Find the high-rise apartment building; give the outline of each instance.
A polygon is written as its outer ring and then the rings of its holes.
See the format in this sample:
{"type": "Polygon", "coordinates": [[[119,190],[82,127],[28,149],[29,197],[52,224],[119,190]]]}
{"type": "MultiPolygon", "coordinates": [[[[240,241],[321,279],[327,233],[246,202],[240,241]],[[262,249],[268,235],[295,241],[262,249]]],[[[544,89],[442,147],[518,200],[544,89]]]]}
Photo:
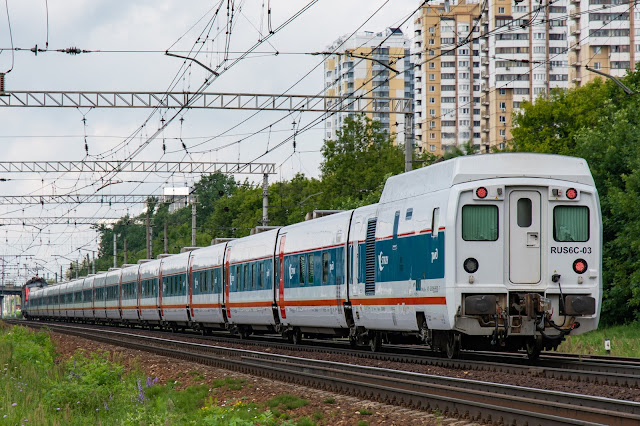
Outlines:
{"type": "MultiPolygon", "coordinates": [[[[361,32],[349,38],[339,38],[328,49],[336,54],[328,55],[324,62],[325,84],[325,96],[355,96],[383,98],[413,98],[413,69],[410,52],[410,41],[398,28],[390,28],[383,32],[361,32]]],[[[369,118],[380,121],[383,129],[396,136],[396,142],[404,143],[404,114],[392,112],[388,100],[381,99],[375,102],[376,112],[366,113],[369,118]]],[[[325,120],[325,139],[334,139],[345,118],[353,113],[347,112],[339,112],[325,120]]]]}
{"type": "Polygon", "coordinates": [[[529,0],[464,0],[456,2],[443,1],[438,4],[428,3],[415,18],[412,51],[415,63],[415,136],[418,149],[440,154],[448,149],[471,141],[480,152],[488,152],[492,146],[503,147],[510,139],[512,113],[518,109],[521,103],[549,93],[555,87],[566,88],[582,84],[598,76],[584,67],[589,66],[619,77],[635,62],[635,53],[640,51],[634,39],[640,38],[640,12],[633,12],[633,0],[544,0],[540,2],[529,0]]]}

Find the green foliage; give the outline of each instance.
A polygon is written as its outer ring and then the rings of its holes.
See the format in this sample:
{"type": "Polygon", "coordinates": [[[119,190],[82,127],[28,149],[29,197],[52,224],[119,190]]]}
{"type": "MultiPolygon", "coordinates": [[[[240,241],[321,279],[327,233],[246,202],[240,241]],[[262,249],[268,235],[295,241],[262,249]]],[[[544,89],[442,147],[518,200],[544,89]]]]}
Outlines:
{"type": "Polygon", "coordinates": [[[338,139],[326,141],[322,149],[324,160],[320,167],[322,175],[322,183],[327,196],[339,198],[345,197],[360,198],[367,194],[373,193],[374,197],[379,198],[380,183],[384,184],[384,177],[390,174],[397,174],[404,171],[404,152],[402,147],[394,145],[392,139],[382,130],[380,122],[371,120],[361,115],[354,118],[347,117],[341,130],[337,131],[338,139]]]}
{"type": "Polygon", "coordinates": [[[370,415],[374,413],[370,410],[366,409],[361,409],[358,411],[360,415],[370,415]]]}
{"type": "Polygon", "coordinates": [[[640,322],[637,321],[629,324],[602,328],[583,334],[576,336],[570,336],[559,346],[558,351],[570,353],[581,354],[605,355],[604,343],[605,339],[609,339],[611,346],[611,356],[640,358],[640,322]]]}
{"type": "Polygon", "coordinates": [[[210,425],[249,426],[257,424],[262,425],[271,425],[275,423],[273,414],[269,411],[261,411],[260,408],[253,404],[246,404],[239,400],[234,404],[228,406],[223,404],[219,405],[217,400],[211,398],[206,405],[202,408],[202,417],[198,420],[198,424],[210,425]]]}
{"type": "Polygon", "coordinates": [[[218,388],[223,387],[230,390],[239,390],[243,388],[246,383],[246,379],[241,379],[227,377],[223,379],[217,379],[213,380],[212,385],[213,388],[218,388]]]}
{"type": "Polygon", "coordinates": [[[19,365],[24,363],[32,365],[37,371],[46,371],[52,368],[55,352],[53,345],[45,332],[34,333],[23,327],[14,326],[9,329],[4,329],[5,333],[0,336],[0,344],[5,345],[11,354],[11,365],[19,365]]]}
{"type": "MultiPolygon", "coordinates": [[[[640,210],[636,207],[640,194],[640,100],[638,96],[627,96],[613,82],[597,80],[580,88],[564,91],[554,90],[549,99],[540,98],[534,103],[524,103],[522,111],[515,116],[512,149],[518,151],[553,153],[583,157],[588,162],[598,190],[601,204],[603,224],[603,274],[604,288],[602,312],[603,324],[618,324],[640,319],[640,241],[637,237],[640,231],[640,210]]],[[[623,80],[626,85],[636,90],[640,89],[640,71],[628,74],[623,80]]]]}
{"type": "Polygon", "coordinates": [[[298,396],[287,394],[283,394],[275,397],[267,401],[266,405],[272,408],[278,408],[284,410],[289,410],[296,409],[308,405],[309,402],[307,400],[296,397],[298,396]]]}
{"type": "Polygon", "coordinates": [[[330,397],[324,400],[325,405],[326,404],[334,404],[336,402],[335,398],[331,397],[330,397]]]}

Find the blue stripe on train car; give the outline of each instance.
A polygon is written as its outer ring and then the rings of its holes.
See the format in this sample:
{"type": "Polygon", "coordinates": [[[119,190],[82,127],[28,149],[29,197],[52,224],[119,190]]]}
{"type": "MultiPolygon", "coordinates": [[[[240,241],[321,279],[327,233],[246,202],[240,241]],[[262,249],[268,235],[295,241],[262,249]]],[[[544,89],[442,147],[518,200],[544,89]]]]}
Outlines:
{"type": "MultiPolygon", "coordinates": [[[[433,237],[431,233],[426,233],[403,237],[380,240],[375,242],[376,282],[385,282],[444,278],[444,253],[444,243],[445,237],[444,232],[440,231],[437,237],[433,237]]],[[[359,243],[359,277],[364,277],[366,272],[366,250],[365,243],[359,243]]]]}
{"type": "Polygon", "coordinates": [[[345,250],[344,246],[340,246],[327,249],[289,255],[285,255],[284,266],[285,274],[284,287],[289,288],[308,287],[326,285],[340,285],[345,284],[345,275],[344,260],[345,250]],[[312,262],[308,259],[312,257],[312,262]],[[302,281],[301,278],[301,270],[302,272],[302,281]]]}

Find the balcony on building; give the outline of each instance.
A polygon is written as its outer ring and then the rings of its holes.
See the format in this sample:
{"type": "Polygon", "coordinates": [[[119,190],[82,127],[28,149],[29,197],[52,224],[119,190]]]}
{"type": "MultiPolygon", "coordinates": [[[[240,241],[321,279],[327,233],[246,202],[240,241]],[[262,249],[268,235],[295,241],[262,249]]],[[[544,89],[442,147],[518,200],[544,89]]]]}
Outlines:
{"type": "Polygon", "coordinates": [[[575,25],[577,26],[572,26],[570,29],[570,34],[573,35],[580,35],[581,32],[580,27],[581,26],[575,25]]]}

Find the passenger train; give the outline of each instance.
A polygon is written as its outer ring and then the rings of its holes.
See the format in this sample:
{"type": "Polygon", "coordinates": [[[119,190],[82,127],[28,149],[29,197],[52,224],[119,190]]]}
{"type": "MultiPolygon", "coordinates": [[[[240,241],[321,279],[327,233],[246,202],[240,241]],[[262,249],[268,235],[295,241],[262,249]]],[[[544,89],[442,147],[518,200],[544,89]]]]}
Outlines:
{"type": "Polygon", "coordinates": [[[537,357],[542,349],[555,349],[566,336],[597,329],[602,298],[601,219],[598,195],[585,159],[541,154],[509,153],[459,157],[389,178],[378,203],[190,251],[116,269],[57,285],[33,286],[24,299],[24,316],[30,319],[59,319],[177,329],[189,328],[207,333],[213,329],[226,329],[245,338],[252,334],[278,333],[297,344],[304,337],[347,337],[353,345],[369,345],[375,351],[384,343],[423,343],[454,358],[460,349],[526,350],[530,357],[537,357]]]}

